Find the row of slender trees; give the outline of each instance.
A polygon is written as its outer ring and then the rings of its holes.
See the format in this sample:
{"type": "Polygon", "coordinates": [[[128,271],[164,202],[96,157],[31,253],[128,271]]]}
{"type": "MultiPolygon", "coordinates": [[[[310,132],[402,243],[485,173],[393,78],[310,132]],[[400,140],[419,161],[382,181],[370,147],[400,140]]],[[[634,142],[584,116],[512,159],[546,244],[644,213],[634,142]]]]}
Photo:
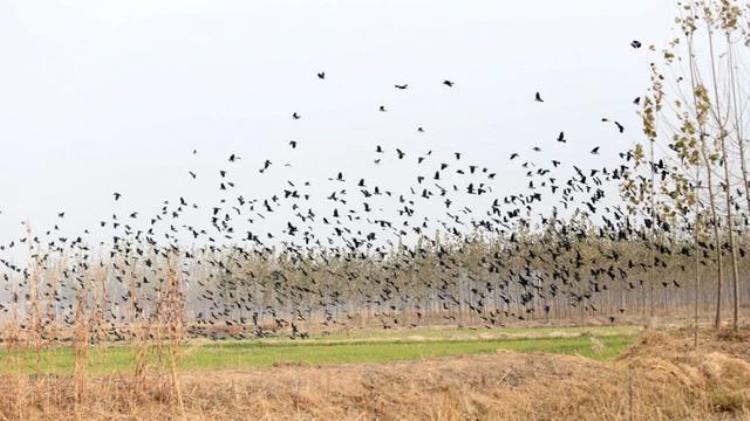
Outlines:
{"type": "MultiPolygon", "coordinates": [[[[746,256],[737,239],[746,233],[750,211],[750,187],[748,175],[745,138],[748,91],[743,79],[747,73],[749,36],[748,28],[749,9],[743,2],[732,0],[689,0],[678,2],[677,35],[664,49],[650,48],[656,56],[651,64],[651,82],[647,95],[641,99],[643,128],[647,141],[630,151],[636,163],[636,171],[622,187],[630,206],[653,220],[679,221],[687,226],[696,246],[702,242],[713,242],[716,293],[715,326],[721,325],[723,288],[730,282],[732,301],[732,325],[737,329],[740,316],[740,289],[748,284],[741,279],[740,260],[746,256]]],[[[662,234],[655,224],[652,235],[655,239],[662,234]]],[[[700,283],[700,271],[695,270],[694,283],[700,283]]]]}

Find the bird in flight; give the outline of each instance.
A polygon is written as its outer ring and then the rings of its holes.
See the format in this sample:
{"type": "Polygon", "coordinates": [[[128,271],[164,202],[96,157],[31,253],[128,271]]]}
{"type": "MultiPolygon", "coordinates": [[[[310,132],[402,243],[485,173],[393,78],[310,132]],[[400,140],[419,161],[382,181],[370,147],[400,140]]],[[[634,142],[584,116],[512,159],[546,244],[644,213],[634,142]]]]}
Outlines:
{"type": "Polygon", "coordinates": [[[292,139],[289,143],[289,144],[294,150],[297,146],[297,141],[293,140],[292,139]]]}
{"type": "Polygon", "coordinates": [[[453,87],[454,86],[454,82],[449,80],[444,80],[443,83],[443,85],[445,85],[449,87],[453,87]]]}
{"type": "Polygon", "coordinates": [[[301,118],[301,116],[296,112],[295,111],[292,115],[292,118],[296,120],[301,118]]]}
{"type": "Polygon", "coordinates": [[[402,90],[406,90],[408,88],[408,84],[403,84],[401,85],[397,84],[395,85],[394,85],[396,89],[402,90]]]}
{"type": "Polygon", "coordinates": [[[385,112],[387,111],[385,107],[386,106],[380,105],[379,107],[379,111],[381,112],[385,112]]]}
{"type": "Polygon", "coordinates": [[[321,72],[317,73],[317,75],[318,79],[322,79],[321,80],[325,79],[326,75],[325,72],[321,72]]]}
{"type": "Polygon", "coordinates": [[[632,48],[637,49],[641,48],[642,45],[640,41],[636,40],[633,40],[630,45],[631,45],[632,48]]]}
{"type": "Polygon", "coordinates": [[[113,192],[114,200],[117,201],[120,199],[121,195],[120,193],[116,192],[114,194],[113,192]]]}
{"type": "Polygon", "coordinates": [[[565,136],[563,131],[561,131],[558,136],[557,139],[558,142],[565,143],[567,142],[567,139],[565,139],[565,136]]]}
{"type": "MultiPolygon", "coordinates": [[[[613,121],[619,132],[619,133],[623,133],[625,129],[625,128],[622,124],[617,121],[613,121]]],[[[611,121],[607,118],[602,118],[601,122],[608,122],[611,121]]]]}
{"type": "Polygon", "coordinates": [[[590,153],[594,155],[598,155],[599,151],[599,146],[597,146],[593,148],[590,152],[590,153]]]}

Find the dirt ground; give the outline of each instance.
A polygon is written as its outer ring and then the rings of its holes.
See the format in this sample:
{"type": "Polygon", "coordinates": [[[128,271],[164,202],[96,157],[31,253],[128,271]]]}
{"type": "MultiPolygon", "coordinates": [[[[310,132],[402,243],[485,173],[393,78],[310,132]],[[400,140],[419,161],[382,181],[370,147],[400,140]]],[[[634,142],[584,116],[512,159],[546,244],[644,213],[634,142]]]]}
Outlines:
{"type": "Polygon", "coordinates": [[[180,396],[173,393],[173,379],[167,374],[138,379],[115,377],[88,379],[79,385],[83,403],[74,406],[70,378],[57,378],[44,380],[7,378],[0,383],[0,396],[17,396],[0,401],[0,418],[51,419],[170,419],[413,420],[491,420],[499,419],[574,420],[750,419],[750,329],[744,329],[737,334],[702,332],[700,346],[694,351],[689,331],[646,332],[620,357],[613,361],[599,362],[575,356],[500,352],[475,356],[383,364],[320,366],[288,365],[253,371],[216,371],[184,373],[178,377],[180,396]],[[25,396],[17,391],[29,389],[25,396]]]}

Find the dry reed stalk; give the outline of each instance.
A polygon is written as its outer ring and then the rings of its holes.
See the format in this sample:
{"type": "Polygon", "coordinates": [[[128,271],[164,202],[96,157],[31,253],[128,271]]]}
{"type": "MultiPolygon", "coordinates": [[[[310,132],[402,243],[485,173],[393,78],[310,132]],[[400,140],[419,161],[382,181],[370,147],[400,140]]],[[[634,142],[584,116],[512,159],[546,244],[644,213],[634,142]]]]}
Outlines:
{"type": "Polygon", "coordinates": [[[129,269],[128,284],[129,312],[128,335],[134,350],[134,374],[130,380],[130,387],[127,389],[130,395],[127,401],[131,409],[135,409],[140,401],[144,398],[145,387],[148,382],[149,373],[148,372],[149,364],[148,360],[149,352],[149,342],[150,330],[139,302],[140,295],[136,285],[137,275],[136,264],[127,265],[127,260],[123,262],[129,269]]]}
{"type": "Polygon", "coordinates": [[[167,330],[169,367],[172,391],[172,395],[176,400],[177,407],[182,417],[185,418],[185,409],[178,374],[178,363],[181,351],[180,350],[181,343],[184,335],[184,298],[181,285],[182,280],[176,267],[175,259],[171,254],[168,258],[168,266],[167,281],[165,299],[165,319],[163,323],[167,330]]]}
{"type": "Polygon", "coordinates": [[[89,322],[86,313],[86,298],[85,294],[82,290],[77,297],[73,345],[74,353],[74,371],[73,375],[74,389],[74,401],[76,418],[81,420],[81,406],[85,404],[86,396],[88,354],[90,343],[90,336],[89,322]]]}

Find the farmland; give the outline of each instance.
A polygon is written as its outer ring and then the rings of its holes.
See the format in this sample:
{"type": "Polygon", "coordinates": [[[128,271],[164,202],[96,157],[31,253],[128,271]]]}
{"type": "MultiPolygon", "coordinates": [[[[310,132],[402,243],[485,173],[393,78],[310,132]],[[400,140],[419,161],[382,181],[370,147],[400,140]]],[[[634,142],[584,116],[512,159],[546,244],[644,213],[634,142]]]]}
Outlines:
{"type": "MultiPolygon", "coordinates": [[[[315,366],[335,364],[373,364],[441,357],[493,353],[500,351],[527,352],[542,352],[583,356],[598,360],[608,360],[620,354],[633,340],[640,329],[635,327],[560,328],[519,328],[503,330],[469,329],[419,329],[412,331],[388,333],[376,332],[359,332],[350,336],[335,335],[296,341],[284,338],[210,343],[205,341],[184,344],[181,349],[180,369],[186,371],[197,370],[256,369],[288,364],[315,366]]],[[[135,346],[113,345],[90,350],[88,369],[91,373],[106,374],[133,371],[135,364],[135,346]]],[[[75,353],[71,347],[62,346],[41,351],[39,369],[41,373],[73,375],[75,353]]],[[[3,356],[14,360],[21,372],[33,372],[38,359],[33,351],[3,356]]],[[[0,373],[7,374],[13,370],[11,364],[4,364],[0,373]]],[[[159,364],[158,353],[148,363],[159,364]]]]}
{"type": "MultiPolygon", "coordinates": [[[[701,329],[699,351],[691,350],[691,332],[673,328],[658,332],[619,327],[520,328],[505,332],[478,332],[468,329],[424,329],[420,331],[370,335],[361,332],[357,338],[311,338],[309,343],[292,343],[286,339],[216,344],[187,344],[179,375],[182,403],[170,398],[172,388],[168,366],[153,360],[151,368],[139,378],[134,374],[129,347],[117,346],[90,352],[87,378],[81,386],[87,397],[74,406],[71,391],[73,359],[66,350],[46,351],[42,359],[43,374],[27,377],[34,368],[17,364],[14,371],[4,364],[2,392],[15,391],[0,403],[0,411],[25,418],[56,417],[60,419],[105,419],[117,414],[130,418],[174,418],[271,419],[366,418],[509,419],[587,418],[593,414],[610,419],[644,419],[665,418],[738,419],[746,416],[750,385],[748,331],[718,335],[701,329]]],[[[31,355],[16,356],[31,363],[31,355]]]]}

